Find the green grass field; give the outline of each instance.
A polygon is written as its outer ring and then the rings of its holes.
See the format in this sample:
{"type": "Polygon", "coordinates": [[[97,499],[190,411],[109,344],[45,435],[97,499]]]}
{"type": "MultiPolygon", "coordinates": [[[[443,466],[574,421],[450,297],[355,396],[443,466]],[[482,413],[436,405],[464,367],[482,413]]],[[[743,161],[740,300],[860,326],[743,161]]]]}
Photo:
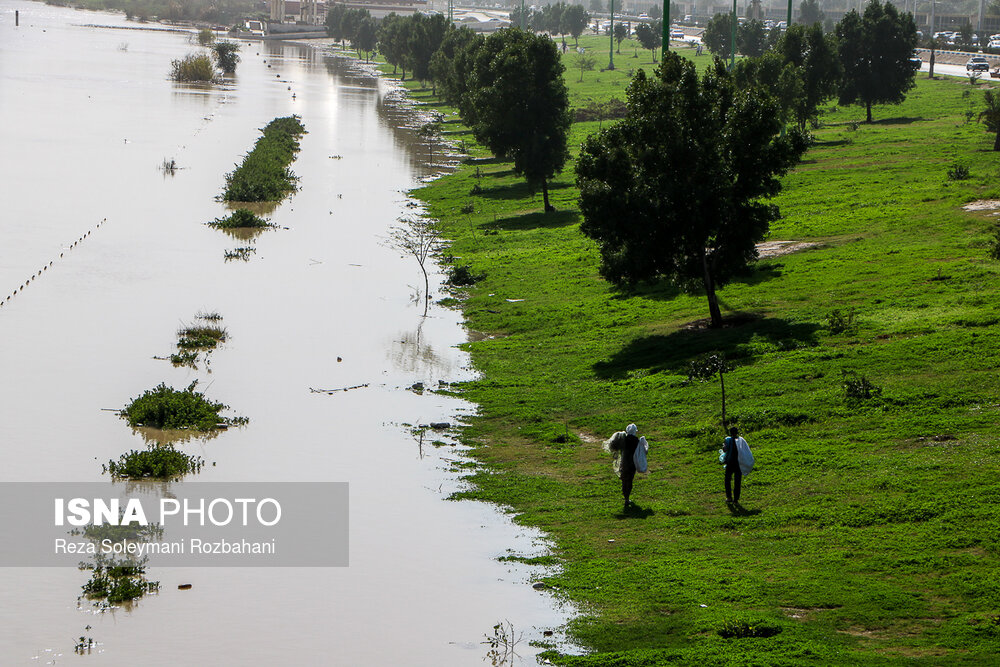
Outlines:
{"type": "MultiPolygon", "coordinates": [[[[471,477],[476,490],[459,494],[509,505],[522,523],[542,528],[552,537],[561,571],[546,581],[584,611],[568,628],[570,637],[592,653],[580,658],[548,654],[556,665],[740,664],[993,664],[1000,649],[1000,580],[992,572],[1000,526],[999,443],[995,433],[1000,403],[1000,264],[986,255],[998,219],[990,212],[965,213],[964,202],[1000,197],[998,154],[990,151],[993,139],[976,120],[983,94],[963,80],[929,80],[922,75],[904,105],[875,108],[875,124],[864,125],[864,109],[827,107],[815,132],[817,143],[785,180],[777,202],[783,215],[769,239],[815,244],[799,251],[765,260],[718,294],[731,325],[717,331],[694,325],[708,317],[707,299],[662,283],[618,293],[599,277],[597,248],[580,233],[572,163],[551,187],[557,214],[541,214],[541,201],[503,164],[476,147],[459,171],[415,191],[451,243],[449,255],[487,277],[457,296],[470,328],[493,336],[468,346],[482,379],[460,388],[481,410],[464,434],[482,465],[471,477]],[[722,351],[735,367],[726,376],[729,415],[736,416],[757,458],[757,468],[745,482],[741,510],[727,509],[716,452],[721,445],[719,383],[688,382],[686,369],[694,356],[722,351]],[[599,442],[634,421],[650,441],[650,473],[635,481],[636,510],[623,514],[618,484],[599,442]],[[863,376],[883,390],[880,399],[851,401],[845,397],[844,372],[863,376]],[[724,639],[718,630],[740,620],[772,636],[724,639]],[[833,311],[854,312],[853,327],[838,333],[833,311]],[[948,169],[957,162],[970,168],[969,180],[949,181],[948,169]]],[[[580,72],[565,55],[573,107],[612,97],[623,97],[630,63],[652,69],[648,50],[634,59],[627,42],[613,72],[580,72]]],[[[475,143],[455,117],[448,117],[447,138],[475,143]]],[[[598,122],[573,124],[572,152],[598,122]]],[[[607,37],[581,39],[581,45],[607,55],[607,37]]],[[[414,100],[435,104],[432,94],[411,82],[414,100]]]]}

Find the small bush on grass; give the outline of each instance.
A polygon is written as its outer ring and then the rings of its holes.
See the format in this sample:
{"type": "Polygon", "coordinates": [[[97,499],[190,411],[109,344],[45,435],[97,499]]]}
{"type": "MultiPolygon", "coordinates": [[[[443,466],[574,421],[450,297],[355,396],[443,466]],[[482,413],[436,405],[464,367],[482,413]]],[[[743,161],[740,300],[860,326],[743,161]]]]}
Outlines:
{"type": "Polygon", "coordinates": [[[774,624],[759,620],[748,621],[746,620],[726,620],[717,631],[720,636],[726,639],[735,638],[743,638],[754,637],[763,638],[775,636],[782,631],[781,627],[774,624]]]}
{"type": "Polygon", "coordinates": [[[956,163],[949,168],[947,173],[948,179],[953,181],[966,180],[970,178],[970,171],[967,165],[956,163]]]}
{"type": "Polygon", "coordinates": [[[240,425],[246,423],[246,418],[227,419],[219,414],[229,406],[207,400],[203,393],[194,390],[196,382],[184,390],[176,390],[163,383],[134,399],[121,412],[131,427],[146,426],[164,429],[179,429],[190,428],[203,431],[215,429],[220,425],[240,425]]]}
{"type": "Polygon", "coordinates": [[[854,322],[855,313],[854,309],[843,311],[835,309],[828,315],[827,322],[829,331],[833,334],[837,334],[854,331],[855,326],[855,320],[854,322]]]}
{"type": "Polygon", "coordinates": [[[849,403],[876,402],[880,401],[882,394],[882,388],[874,384],[864,375],[859,375],[853,371],[842,371],[843,385],[845,393],[845,398],[849,403]]]}
{"type": "Polygon", "coordinates": [[[215,71],[210,58],[206,55],[195,55],[191,54],[182,59],[173,60],[171,64],[171,69],[170,78],[175,81],[180,82],[212,82],[215,76],[215,71]]]}
{"type": "Polygon", "coordinates": [[[456,266],[450,268],[447,275],[447,284],[454,286],[470,286],[486,277],[485,273],[474,274],[469,264],[468,265],[456,266]]]}
{"type": "Polygon", "coordinates": [[[188,455],[169,446],[164,447],[155,447],[145,450],[133,450],[121,455],[118,461],[110,460],[103,469],[114,477],[132,479],[142,479],[146,478],[169,479],[191,472],[199,472],[205,461],[199,457],[188,455]]]}

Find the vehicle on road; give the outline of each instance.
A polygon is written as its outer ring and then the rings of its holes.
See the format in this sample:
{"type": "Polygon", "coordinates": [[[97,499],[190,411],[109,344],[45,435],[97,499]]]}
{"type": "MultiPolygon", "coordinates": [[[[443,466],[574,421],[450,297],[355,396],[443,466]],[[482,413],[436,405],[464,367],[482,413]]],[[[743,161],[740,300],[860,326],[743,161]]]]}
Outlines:
{"type": "Polygon", "coordinates": [[[988,60],[982,56],[974,56],[967,61],[966,66],[966,71],[987,71],[990,69],[988,60]]]}
{"type": "Polygon", "coordinates": [[[686,34],[681,30],[671,30],[669,35],[670,39],[680,40],[684,40],[686,38],[686,34]]]}

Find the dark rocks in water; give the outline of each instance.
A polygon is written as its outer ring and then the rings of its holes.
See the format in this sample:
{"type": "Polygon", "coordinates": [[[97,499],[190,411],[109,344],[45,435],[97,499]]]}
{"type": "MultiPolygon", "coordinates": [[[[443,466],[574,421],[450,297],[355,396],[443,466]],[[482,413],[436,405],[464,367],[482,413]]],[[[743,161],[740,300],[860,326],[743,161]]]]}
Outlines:
{"type": "Polygon", "coordinates": [[[442,430],[449,429],[452,425],[448,422],[431,422],[429,425],[431,429],[438,430],[442,430]]]}
{"type": "Polygon", "coordinates": [[[424,384],[421,382],[417,382],[407,388],[408,390],[419,393],[424,390],[424,384]]]}
{"type": "Polygon", "coordinates": [[[542,582],[536,582],[532,584],[532,588],[536,590],[542,590],[548,588],[547,584],[546,584],[542,582]]]}
{"type": "Polygon", "coordinates": [[[179,590],[188,590],[192,588],[192,584],[181,584],[177,586],[179,590]]]}

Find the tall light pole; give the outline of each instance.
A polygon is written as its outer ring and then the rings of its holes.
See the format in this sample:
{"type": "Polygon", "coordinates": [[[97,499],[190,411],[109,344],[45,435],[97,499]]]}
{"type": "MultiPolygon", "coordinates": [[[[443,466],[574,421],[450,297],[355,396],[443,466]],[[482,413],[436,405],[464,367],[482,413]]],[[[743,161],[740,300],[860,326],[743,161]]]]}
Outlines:
{"type": "Polygon", "coordinates": [[[737,0],[733,0],[732,22],[731,31],[731,53],[729,69],[732,70],[735,65],[736,42],[737,26],[737,0]]]}
{"type": "Polygon", "coordinates": [[[662,61],[662,54],[669,50],[670,24],[670,0],[664,0],[662,16],[663,20],[662,29],[662,44],[661,63],[662,61]]]}
{"type": "Polygon", "coordinates": [[[523,31],[525,29],[526,19],[525,0],[521,0],[521,8],[520,21],[521,25],[520,26],[523,31]]]}
{"type": "Polygon", "coordinates": [[[609,0],[610,16],[610,37],[609,60],[609,70],[613,70],[615,69],[613,61],[614,47],[614,0],[609,0]]]}
{"type": "Polygon", "coordinates": [[[792,4],[792,0],[788,0],[787,9],[786,31],[792,24],[792,11],[793,9],[792,4]]]}

